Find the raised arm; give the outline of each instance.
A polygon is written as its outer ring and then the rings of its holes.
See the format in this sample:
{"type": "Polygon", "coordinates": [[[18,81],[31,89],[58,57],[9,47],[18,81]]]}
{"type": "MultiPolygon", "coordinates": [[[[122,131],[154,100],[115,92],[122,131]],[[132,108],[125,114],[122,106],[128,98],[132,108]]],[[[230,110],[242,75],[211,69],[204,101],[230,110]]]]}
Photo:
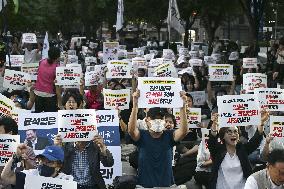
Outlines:
{"type": "Polygon", "coordinates": [[[129,119],[128,128],[128,132],[131,137],[134,141],[138,141],[140,138],[140,132],[137,126],[137,121],[138,105],[138,99],[140,95],[140,91],[138,89],[137,91],[133,93],[133,106],[131,114],[129,119]]]}
{"type": "Polygon", "coordinates": [[[181,91],[180,94],[183,101],[183,106],[184,107],[180,108],[180,120],[181,118],[180,127],[176,130],[174,132],[174,141],[176,141],[176,142],[181,140],[187,135],[188,129],[188,124],[186,112],[186,108],[187,100],[186,93],[183,91],[181,91]]]}

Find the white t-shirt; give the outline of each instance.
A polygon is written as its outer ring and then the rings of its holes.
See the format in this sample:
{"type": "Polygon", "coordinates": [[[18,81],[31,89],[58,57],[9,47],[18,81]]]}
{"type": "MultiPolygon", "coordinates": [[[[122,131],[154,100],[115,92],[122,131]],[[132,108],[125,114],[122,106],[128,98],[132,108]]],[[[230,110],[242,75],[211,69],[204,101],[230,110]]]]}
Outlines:
{"type": "MultiPolygon", "coordinates": [[[[244,189],[259,189],[257,183],[257,182],[253,176],[249,176],[245,184],[245,185],[244,189]]],[[[284,187],[284,185],[278,186],[273,183],[269,177],[269,180],[271,184],[272,188],[269,189],[283,189],[284,187]]]]}
{"type": "Polygon", "coordinates": [[[34,49],[30,51],[27,50],[27,48],[23,51],[25,52],[24,57],[24,63],[33,63],[37,62],[38,58],[37,56],[38,54],[37,49],[34,49]]]}
{"type": "Polygon", "coordinates": [[[216,188],[219,189],[243,189],[245,184],[245,180],[243,174],[243,172],[240,161],[237,155],[235,154],[231,157],[228,152],[227,152],[219,168],[218,173],[217,183],[216,188]]]}

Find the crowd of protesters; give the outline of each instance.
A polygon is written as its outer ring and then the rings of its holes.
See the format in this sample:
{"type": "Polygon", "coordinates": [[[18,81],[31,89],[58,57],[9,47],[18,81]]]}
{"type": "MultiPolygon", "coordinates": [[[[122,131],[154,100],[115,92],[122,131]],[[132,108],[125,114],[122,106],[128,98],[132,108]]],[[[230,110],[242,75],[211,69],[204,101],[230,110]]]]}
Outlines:
{"type": "MultiPolygon", "coordinates": [[[[0,51],[0,87],[1,93],[12,100],[18,108],[31,110],[36,113],[43,112],[56,112],[60,110],[94,109],[104,110],[103,88],[115,90],[131,88],[132,94],[130,109],[119,111],[120,136],[122,147],[132,144],[136,145],[126,159],[137,171],[137,185],[145,188],[160,187],[170,187],[184,184],[194,178],[196,184],[203,188],[222,189],[262,189],[266,188],[275,189],[284,189],[284,138],[273,138],[269,133],[269,121],[271,113],[264,109],[261,113],[261,124],[242,127],[227,127],[218,123],[218,114],[217,97],[225,95],[240,95],[247,92],[242,90],[243,74],[248,73],[266,73],[268,77],[268,87],[273,88],[283,84],[284,68],[284,37],[273,44],[268,54],[267,65],[258,65],[257,69],[242,68],[242,58],[251,57],[257,57],[257,48],[254,43],[241,55],[240,47],[235,43],[224,45],[217,37],[213,45],[213,54],[220,54],[221,59],[215,60],[219,63],[233,64],[234,70],[234,80],[230,82],[214,82],[208,80],[208,65],[204,64],[199,67],[192,67],[193,72],[185,72],[180,75],[183,91],[179,92],[184,105],[180,110],[180,124],[178,128],[172,109],[166,109],[157,107],[148,109],[138,109],[138,102],[141,93],[137,88],[137,77],[147,77],[148,69],[133,70],[133,77],[129,79],[105,79],[97,84],[90,87],[85,87],[83,78],[79,89],[64,89],[56,84],[56,67],[60,66],[60,60],[63,56],[64,65],[67,64],[68,50],[76,50],[82,68],[85,72],[84,57],[93,55],[98,60],[92,64],[102,64],[101,46],[91,47],[90,41],[85,41],[79,45],[75,43],[71,46],[59,44],[50,45],[47,59],[41,59],[42,45],[21,44],[19,38],[15,37],[11,41],[9,53],[13,55],[23,54],[25,63],[39,62],[39,66],[37,80],[29,84],[30,91],[10,90],[2,87],[5,70],[11,69],[6,61],[6,51],[0,51]],[[188,129],[186,113],[195,107],[201,108],[202,122],[197,129],[188,129]],[[207,95],[205,105],[196,105],[190,92],[205,91],[207,95]],[[210,129],[209,138],[205,144],[202,140],[201,128],[210,129]],[[84,55],[81,51],[83,45],[88,47],[88,51],[84,55]]],[[[24,188],[26,175],[37,175],[77,181],[79,189],[102,189],[107,187],[100,171],[100,163],[107,167],[111,167],[116,157],[109,151],[104,143],[102,136],[96,135],[92,141],[85,142],[63,143],[60,134],[54,138],[54,144],[46,144],[43,152],[36,156],[33,151],[36,147],[35,141],[39,140],[36,136],[36,132],[31,130],[30,134],[33,139],[30,143],[26,142],[18,146],[17,151],[2,170],[0,188],[24,188]],[[16,168],[16,164],[20,162],[20,168],[16,168]]],[[[17,123],[11,117],[1,117],[0,122],[0,134],[18,135],[17,123]]],[[[173,62],[176,68],[183,69],[190,67],[189,61],[190,57],[181,57],[175,56],[173,62]]],[[[204,51],[200,48],[190,50],[197,51],[198,58],[204,61],[204,51]]],[[[145,48],[144,54],[148,54],[153,47],[159,46],[156,44],[145,48]]],[[[161,53],[157,51],[155,58],[163,58],[161,53]]],[[[284,116],[282,111],[273,113],[273,115],[284,116]]],[[[119,59],[127,58],[122,55],[119,59]]]]}

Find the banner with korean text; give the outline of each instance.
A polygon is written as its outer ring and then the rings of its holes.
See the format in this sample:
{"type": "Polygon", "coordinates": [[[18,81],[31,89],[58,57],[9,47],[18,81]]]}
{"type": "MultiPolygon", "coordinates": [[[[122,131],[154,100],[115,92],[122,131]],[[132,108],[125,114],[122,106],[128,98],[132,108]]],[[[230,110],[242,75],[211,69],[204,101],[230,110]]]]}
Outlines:
{"type": "Polygon", "coordinates": [[[13,155],[16,151],[17,147],[20,143],[20,137],[19,135],[1,134],[0,135],[0,166],[5,166],[8,162],[10,158],[12,158],[13,155]]]}
{"type": "Polygon", "coordinates": [[[128,89],[115,90],[107,89],[104,88],[103,90],[104,98],[104,108],[107,109],[115,109],[120,110],[129,109],[130,97],[130,90],[128,89]]]}

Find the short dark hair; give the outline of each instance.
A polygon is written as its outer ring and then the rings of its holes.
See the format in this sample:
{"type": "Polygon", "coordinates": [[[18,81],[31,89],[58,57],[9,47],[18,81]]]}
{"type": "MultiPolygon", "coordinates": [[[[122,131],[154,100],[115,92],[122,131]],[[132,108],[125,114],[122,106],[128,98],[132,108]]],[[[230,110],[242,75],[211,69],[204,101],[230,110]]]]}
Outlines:
{"type": "Polygon", "coordinates": [[[51,47],[48,52],[48,63],[51,64],[55,61],[53,60],[55,60],[60,57],[60,49],[56,47],[51,47]]]}
{"type": "Polygon", "coordinates": [[[154,108],[150,108],[148,112],[147,113],[147,117],[151,118],[152,120],[155,119],[163,119],[166,113],[167,112],[165,108],[156,107],[154,108]]]}
{"type": "Polygon", "coordinates": [[[113,90],[117,90],[115,88],[118,86],[122,87],[120,88],[122,89],[126,89],[126,88],[122,83],[118,83],[114,85],[113,90]]]}
{"type": "Polygon", "coordinates": [[[65,106],[70,97],[73,97],[76,102],[78,106],[78,107],[82,104],[83,100],[83,98],[81,94],[76,92],[69,92],[71,91],[67,92],[63,95],[62,100],[62,105],[65,106]]]}
{"type": "Polygon", "coordinates": [[[193,98],[191,94],[187,93],[186,92],[186,96],[192,100],[193,103],[193,98]]]}
{"type": "Polygon", "coordinates": [[[217,99],[217,94],[222,92],[223,93],[225,94],[223,95],[227,95],[228,94],[226,90],[227,89],[221,88],[217,89],[215,91],[215,96],[217,99]]]}
{"type": "Polygon", "coordinates": [[[276,150],[272,150],[268,155],[268,160],[267,160],[269,164],[273,165],[278,162],[284,163],[284,149],[274,149],[276,150]]]}
{"type": "Polygon", "coordinates": [[[177,126],[177,123],[174,115],[169,113],[165,113],[165,120],[167,118],[171,118],[173,120],[174,128],[178,127],[177,126]]]}
{"type": "Polygon", "coordinates": [[[16,121],[10,117],[4,116],[5,117],[0,117],[0,126],[4,126],[5,134],[7,134],[11,132],[12,132],[12,135],[17,135],[18,133],[18,126],[16,121]]]}

